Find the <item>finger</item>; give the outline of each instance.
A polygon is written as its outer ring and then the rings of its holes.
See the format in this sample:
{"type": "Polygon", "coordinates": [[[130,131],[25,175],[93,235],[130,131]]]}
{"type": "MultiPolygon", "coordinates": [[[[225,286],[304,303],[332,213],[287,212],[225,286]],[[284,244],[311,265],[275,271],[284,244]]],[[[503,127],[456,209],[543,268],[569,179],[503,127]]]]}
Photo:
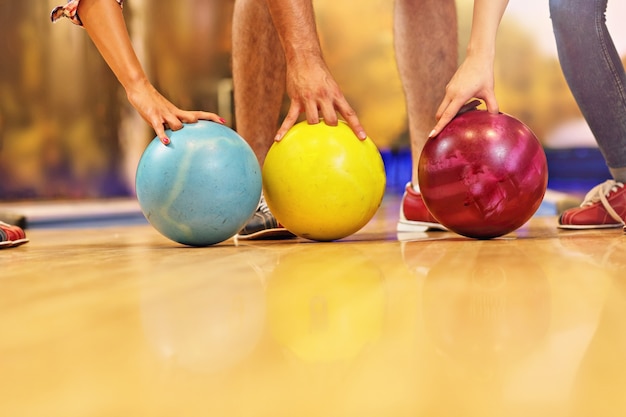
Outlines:
{"type": "Polygon", "coordinates": [[[336,113],[335,107],[330,103],[325,101],[320,104],[320,109],[321,115],[327,125],[332,126],[337,126],[338,122],[337,111],[336,113]]]}
{"type": "Polygon", "coordinates": [[[444,112],[451,102],[452,101],[447,94],[446,95],[442,101],[436,112],[436,118],[437,120],[441,119],[442,116],[444,112]]]}
{"type": "Polygon", "coordinates": [[[183,122],[177,117],[173,116],[169,116],[167,117],[166,118],[166,122],[169,127],[172,131],[176,131],[182,129],[183,127],[183,122]]]}
{"type": "Polygon", "coordinates": [[[306,119],[309,124],[318,124],[320,121],[319,113],[318,108],[316,103],[312,102],[307,102],[306,104],[305,102],[305,107],[306,119]]]}
{"type": "Polygon", "coordinates": [[[346,102],[345,105],[339,108],[339,112],[340,114],[348,124],[356,136],[361,140],[364,140],[368,137],[358,118],[355,111],[346,102]]]}
{"type": "Polygon", "coordinates": [[[225,124],[226,120],[215,113],[203,111],[193,111],[194,115],[195,116],[197,120],[206,120],[213,121],[218,123],[225,124]]]}
{"type": "Polygon", "coordinates": [[[484,98],[484,99],[488,112],[495,114],[499,113],[499,107],[496,99],[494,95],[489,95],[484,98]]]}
{"type": "Polygon", "coordinates": [[[163,124],[158,124],[154,126],[153,127],[157,136],[161,142],[162,143],[166,146],[170,144],[170,140],[168,136],[166,135],[165,130],[163,124]]]}
{"type": "Polygon", "coordinates": [[[280,141],[289,130],[296,122],[299,116],[300,112],[298,106],[295,106],[292,104],[287,115],[283,121],[274,139],[276,142],[280,141]]]}
{"type": "Polygon", "coordinates": [[[433,129],[429,134],[429,138],[437,136],[443,129],[456,115],[461,107],[462,103],[454,102],[450,102],[450,104],[444,109],[439,118],[438,121],[433,129]]]}
{"type": "Polygon", "coordinates": [[[196,123],[199,119],[197,112],[189,111],[184,111],[177,114],[178,119],[185,123],[196,123]]]}

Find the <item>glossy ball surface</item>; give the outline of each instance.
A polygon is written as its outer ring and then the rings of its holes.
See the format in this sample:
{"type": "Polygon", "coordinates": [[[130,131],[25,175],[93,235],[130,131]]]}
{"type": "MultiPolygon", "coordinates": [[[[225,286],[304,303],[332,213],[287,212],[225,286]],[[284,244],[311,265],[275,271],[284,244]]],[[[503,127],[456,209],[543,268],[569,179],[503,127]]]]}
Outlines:
{"type": "Polygon", "coordinates": [[[282,225],[298,236],[316,241],[332,241],[351,235],[366,225],[376,212],[384,195],[386,177],[382,158],[376,146],[370,138],[359,140],[345,122],[340,122],[336,127],[328,126],[323,122],[313,125],[303,122],[296,124],[281,141],[273,144],[267,155],[263,168],[263,185],[265,198],[271,211],[282,225]]]}
{"type": "Polygon", "coordinates": [[[208,121],[200,121],[193,124],[187,124],[178,131],[165,131],[172,142],[166,147],[155,137],[141,156],[136,173],[136,193],[143,214],[153,227],[169,239],[190,246],[207,246],[221,242],[235,235],[252,215],[259,202],[262,184],[260,168],[252,149],[235,131],[223,125],[208,121]]]}
{"type": "Polygon", "coordinates": [[[419,186],[427,208],[440,223],[456,233],[472,238],[487,239],[498,237],[514,231],[527,222],[540,206],[547,187],[548,174],[546,156],[540,143],[534,134],[525,124],[513,117],[502,113],[493,114],[483,110],[470,110],[455,117],[440,134],[426,143],[418,164],[419,186]]]}

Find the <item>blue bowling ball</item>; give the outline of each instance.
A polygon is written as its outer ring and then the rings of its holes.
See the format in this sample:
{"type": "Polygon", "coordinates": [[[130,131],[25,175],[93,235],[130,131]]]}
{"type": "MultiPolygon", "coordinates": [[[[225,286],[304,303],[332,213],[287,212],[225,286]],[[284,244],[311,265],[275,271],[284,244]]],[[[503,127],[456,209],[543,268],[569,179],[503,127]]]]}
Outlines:
{"type": "Polygon", "coordinates": [[[180,130],[166,132],[172,142],[166,147],[156,136],[141,155],[136,174],[136,195],[143,214],[153,227],[167,238],[182,244],[192,246],[207,246],[221,242],[235,235],[253,214],[259,202],[262,185],[260,167],[252,149],[235,131],[223,125],[208,121],[201,121],[186,125],[180,130]]]}

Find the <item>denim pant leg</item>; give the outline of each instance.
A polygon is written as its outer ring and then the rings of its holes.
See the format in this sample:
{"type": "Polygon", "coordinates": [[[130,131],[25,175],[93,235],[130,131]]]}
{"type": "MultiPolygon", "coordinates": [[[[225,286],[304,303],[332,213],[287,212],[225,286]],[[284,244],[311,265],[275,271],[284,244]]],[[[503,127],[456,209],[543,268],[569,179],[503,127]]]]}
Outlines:
{"type": "Polygon", "coordinates": [[[550,0],[550,12],[561,66],[565,77],[576,101],[592,132],[609,167],[614,168],[626,168],[626,77],[624,67],[607,28],[605,16],[608,0],[550,0]]]}

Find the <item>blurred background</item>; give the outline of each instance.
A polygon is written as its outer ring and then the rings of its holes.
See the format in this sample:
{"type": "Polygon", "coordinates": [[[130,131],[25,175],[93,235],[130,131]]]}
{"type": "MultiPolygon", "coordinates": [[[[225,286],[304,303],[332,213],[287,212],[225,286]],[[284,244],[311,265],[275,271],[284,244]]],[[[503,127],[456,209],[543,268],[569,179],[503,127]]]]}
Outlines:
{"type": "MultiPolygon", "coordinates": [[[[124,92],[83,30],[66,20],[50,24],[49,11],[64,0],[0,2],[0,201],[78,200],[133,196],[135,168],[142,151],[155,134],[127,102],[124,92]]],[[[496,68],[496,91],[502,111],[516,116],[532,128],[543,143],[549,160],[550,187],[563,190],[583,190],[605,180],[608,173],[564,80],[558,62],[550,22],[547,0],[511,0],[500,30],[496,68]]],[[[230,77],[231,19],[234,0],[126,0],[124,13],[137,53],[153,83],[163,94],[180,107],[218,112],[235,128],[230,77]]],[[[356,8],[352,0],[315,0],[318,22],[327,61],[349,101],[355,108],[368,132],[384,154],[390,191],[398,191],[410,177],[410,161],[404,100],[394,58],[392,31],[392,3],[387,0],[362,0],[356,8]]],[[[626,2],[609,2],[608,23],[621,55],[626,54],[626,28],[618,22],[626,13],[626,2]]],[[[459,19],[459,59],[463,58],[471,21],[472,0],[457,0],[459,19]]]]}

